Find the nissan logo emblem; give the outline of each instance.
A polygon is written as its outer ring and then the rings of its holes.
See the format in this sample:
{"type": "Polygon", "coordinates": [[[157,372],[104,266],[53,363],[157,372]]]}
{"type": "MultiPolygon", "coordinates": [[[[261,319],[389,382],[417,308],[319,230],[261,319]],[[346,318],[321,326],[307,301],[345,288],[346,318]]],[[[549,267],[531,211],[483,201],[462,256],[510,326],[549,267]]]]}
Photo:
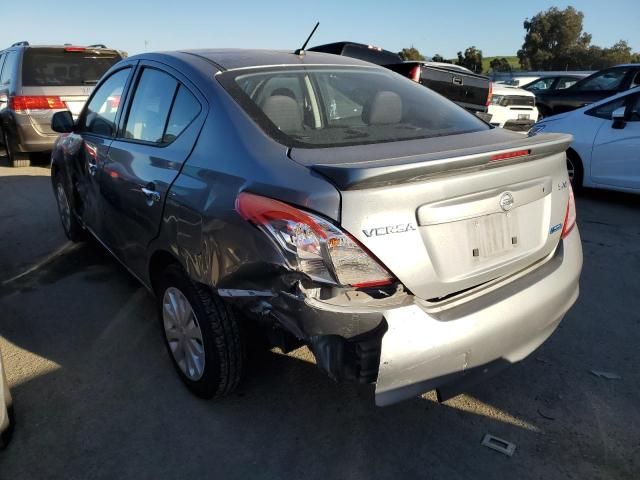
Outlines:
{"type": "Polygon", "coordinates": [[[499,204],[500,206],[503,211],[508,211],[512,209],[515,203],[514,198],[512,194],[508,192],[506,192],[500,197],[499,204]]]}

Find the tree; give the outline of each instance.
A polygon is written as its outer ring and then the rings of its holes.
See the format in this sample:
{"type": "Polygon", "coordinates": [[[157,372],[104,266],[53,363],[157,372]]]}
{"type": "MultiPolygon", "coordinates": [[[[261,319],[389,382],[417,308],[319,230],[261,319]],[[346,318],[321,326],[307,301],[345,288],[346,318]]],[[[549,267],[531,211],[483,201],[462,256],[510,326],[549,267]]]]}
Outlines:
{"type": "Polygon", "coordinates": [[[570,6],[563,10],[553,7],[534,16],[531,20],[525,19],[523,26],[526,31],[524,42],[518,56],[522,68],[540,70],[557,68],[556,63],[571,50],[580,45],[587,47],[591,39],[590,35],[582,33],[583,13],[570,6]]]}
{"type": "Polygon", "coordinates": [[[635,55],[626,41],[621,40],[609,48],[602,48],[591,44],[592,36],[588,33],[582,31],[584,14],[571,6],[563,10],[553,7],[536,14],[531,20],[527,19],[523,22],[526,33],[522,47],[518,52],[519,63],[523,69],[544,70],[597,70],[618,64],[632,62],[635,55]]]}
{"type": "Polygon", "coordinates": [[[456,63],[458,65],[463,66],[476,73],[481,73],[483,68],[482,63],[482,51],[473,46],[467,48],[464,52],[464,56],[460,50],[457,54],[458,60],[456,63]]]}
{"type": "Polygon", "coordinates": [[[495,58],[490,61],[489,65],[491,69],[495,72],[512,72],[511,66],[507,59],[503,57],[500,58],[495,58]]]}
{"type": "Polygon", "coordinates": [[[444,63],[445,61],[444,56],[443,58],[440,54],[436,53],[432,58],[433,61],[436,62],[440,62],[444,63]]]}
{"type": "Polygon", "coordinates": [[[403,60],[407,61],[424,61],[425,57],[413,46],[407,48],[403,48],[398,54],[403,60]]]}

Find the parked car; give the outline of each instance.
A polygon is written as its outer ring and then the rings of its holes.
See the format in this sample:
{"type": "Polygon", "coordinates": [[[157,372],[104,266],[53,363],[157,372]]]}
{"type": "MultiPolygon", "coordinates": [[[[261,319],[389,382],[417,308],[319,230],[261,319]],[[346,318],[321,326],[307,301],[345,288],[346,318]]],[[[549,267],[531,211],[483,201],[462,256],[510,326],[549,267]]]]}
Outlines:
{"type": "Polygon", "coordinates": [[[6,447],[10,441],[14,426],[12,399],[3,365],[2,356],[0,353],[0,450],[6,447]]]}
{"type": "Polygon", "coordinates": [[[124,53],[97,44],[86,47],[69,45],[55,46],[41,46],[31,45],[27,42],[19,42],[0,52],[0,144],[4,145],[10,165],[16,167],[30,165],[30,153],[50,151],[57,136],[50,128],[51,117],[55,112],[67,109],[76,117],[96,83],[109,68],[123,58],[124,53]]]}
{"type": "Polygon", "coordinates": [[[442,396],[527,356],[547,339],[577,298],[582,256],[564,153],[572,138],[563,134],[528,137],[490,126],[436,93],[386,69],[352,58],[309,52],[305,54],[244,50],[196,50],[188,52],[142,54],[116,64],[102,79],[75,124],[67,111],[54,114],[52,128],[62,133],[52,153],[52,180],[63,227],[69,239],[80,240],[84,229],[96,237],[156,296],[167,347],[181,379],[197,396],[219,397],[234,390],[244,369],[245,325],[261,325],[284,351],[306,343],[314,354],[318,367],[336,380],[376,383],[376,402],[383,406],[438,387],[442,396]],[[116,106],[109,98],[123,98],[116,106]]]}
{"type": "Polygon", "coordinates": [[[538,111],[535,105],[535,95],[529,91],[514,87],[502,84],[494,84],[492,88],[492,94],[488,112],[491,116],[490,123],[495,126],[521,132],[528,132],[538,119],[538,111]]]}
{"type": "Polygon", "coordinates": [[[530,135],[549,132],[560,132],[573,134],[574,139],[567,153],[567,165],[571,182],[575,189],[586,187],[616,190],[635,193],[640,193],[640,86],[630,90],[585,107],[545,119],[532,128],[530,135]]]}
{"type": "Polygon", "coordinates": [[[540,92],[547,92],[557,90],[562,90],[570,87],[588,75],[560,75],[558,76],[545,76],[521,86],[522,89],[537,93],[540,92]]]}
{"type": "Polygon", "coordinates": [[[640,64],[625,64],[599,71],[579,81],[569,88],[547,92],[536,92],[536,101],[540,115],[546,117],[573,110],[603,99],[634,87],[640,85],[640,64]]]}
{"type": "Polygon", "coordinates": [[[486,113],[490,95],[491,83],[487,77],[476,74],[465,68],[460,66],[439,62],[405,61],[397,54],[378,47],[352,42],[339,42],[314,47],[308,50],[346,56],[370,62],[385,67],[417,82],[437,92],[485,120],[489,122],[489,117],[486,113]]]}

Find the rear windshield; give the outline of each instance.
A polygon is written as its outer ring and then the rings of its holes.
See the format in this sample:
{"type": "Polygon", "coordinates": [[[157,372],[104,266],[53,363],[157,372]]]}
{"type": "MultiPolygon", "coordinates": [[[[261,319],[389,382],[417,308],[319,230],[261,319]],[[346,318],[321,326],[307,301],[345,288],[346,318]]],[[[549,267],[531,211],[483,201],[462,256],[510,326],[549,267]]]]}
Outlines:
{"type": "Polygon", "coordinates": [[[120,55],[114,51],[101,52],[96,50],[74,51],[68,51],[61,49],[27,49],[24,54],[22,70],[22,85],[27,86],[71,86],[94,85],[109,68],[121,59],[120,55]]]}
{"type": "Polygon", "coordinates": [[[287,146],[309,148],[342,146],[378,143],[453,135],[489,129],[488,125],[447,99],[419,84],[387,70],[375,67],[295,67],[286,69],[278,69],[228,72],[218,77],[223,85],[252,118],[272,137],[287,146]]]}

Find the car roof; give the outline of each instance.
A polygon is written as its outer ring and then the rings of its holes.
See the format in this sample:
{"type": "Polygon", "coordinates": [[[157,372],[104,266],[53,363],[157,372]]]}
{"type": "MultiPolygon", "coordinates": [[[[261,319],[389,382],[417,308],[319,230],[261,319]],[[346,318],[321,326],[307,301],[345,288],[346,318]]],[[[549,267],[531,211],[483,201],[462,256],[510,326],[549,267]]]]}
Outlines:
{"type": "Polygon", "coordinates": [[[160,52],[163,54],[176,57],[180,54],[190,54],[204,59],[215,64],[220,70],[230,70],[244,68],[272,66],[295,65],[321,65],[374,66],[370,63],[349,57],[310,51],[305,51],[303,55],[296,55],[293,51],[279,50],[235,49],[198,49],[194,50],[185,50],[177,52],[160,52]]]}

